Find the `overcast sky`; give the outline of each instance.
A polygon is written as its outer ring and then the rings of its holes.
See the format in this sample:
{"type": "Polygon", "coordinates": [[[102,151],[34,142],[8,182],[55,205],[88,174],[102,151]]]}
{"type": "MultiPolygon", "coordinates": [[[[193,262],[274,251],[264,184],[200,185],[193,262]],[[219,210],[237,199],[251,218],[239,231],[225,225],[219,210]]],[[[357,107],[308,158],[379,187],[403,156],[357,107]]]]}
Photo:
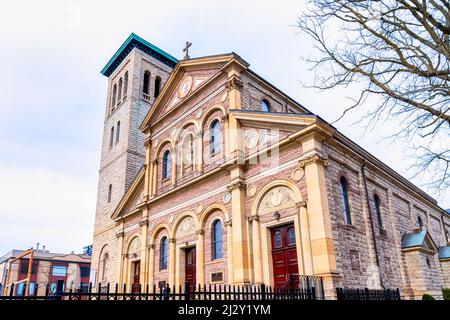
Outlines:
{"type": "MultiPolygon", "coordinates": [[[[99,72],[132,31],[177,58],[183,58],[182,48],[187,40],[193,43],[190,53],[191,57],[223,53],[234,51],[251,64],[251,68],[312,111],[329,121],[335,120],[349,102],[346,98],[355,88],[323,92],[302,87],[301,82],[310,83],[314,75],[300,57],[314,54],[310,40],[299,33],[294,26],[303,6],[302,1],[240,1],[239,5],[221,1],[78,1],[28,1],[17,0],[4,2],[0,12],[0,89],[0,256],[11,249],[24,249],[39,244],[54,252],[81,252],[82,248],[92,242],[103,121],[107,81],[99,72]]],[[[412,160],[405,156],[406,143],[388,143],[382,139],[396,128],[396,122],[389,122],[363,135],[363,126],[352,124],[362,115],[355,113],[334,125],[342,132],[397,171],[407,177],[412,160]]],[[[450,207],[449,192],[438,197],[442,207],[450,207]]]]}

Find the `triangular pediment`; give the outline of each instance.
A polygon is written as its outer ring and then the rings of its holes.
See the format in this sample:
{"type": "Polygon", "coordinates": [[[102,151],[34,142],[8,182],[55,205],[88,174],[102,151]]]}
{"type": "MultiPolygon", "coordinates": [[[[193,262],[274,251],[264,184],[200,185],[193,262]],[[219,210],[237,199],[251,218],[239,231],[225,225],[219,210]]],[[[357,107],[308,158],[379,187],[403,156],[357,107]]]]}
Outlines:
{"type": "Polygon", "coordinates": [[[427,230],[416,230],[407,234],[403,237],[402,246],[402,251],[410,251],[419,250],[434,254],[438,251],[438,247],[427,230]]]}
{"type": "Polygon", "coordinates": [[[140,129],[144,131],[164,115],[173,110],[199,93],[220,75],[222,75],[224,70],[231,64],[238,64],[243,68],[247,68],[248,64],[235,54],[228,54],[185,60],[180,61],[170,75],[157,99],[142,123],[140,129]]]}
{"type": "Polygon", "coordinates": [[[135,211],[139,210],[140,206],[144,201],[143,197],[144,189],[145,166],[143,166],[137,175],[135,179],[128,190],[127,190],[119,203],[111,216],[112,219],[116,219],[123,216],[130,214],[135,211]]]}

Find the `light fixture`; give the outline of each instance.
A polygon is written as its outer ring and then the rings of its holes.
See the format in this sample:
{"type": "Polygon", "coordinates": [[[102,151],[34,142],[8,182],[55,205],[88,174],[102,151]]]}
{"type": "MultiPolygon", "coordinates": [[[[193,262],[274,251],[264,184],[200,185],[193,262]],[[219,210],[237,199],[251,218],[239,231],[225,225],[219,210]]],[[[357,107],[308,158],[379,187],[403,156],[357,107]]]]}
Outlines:
{"type": "Polygon", "coordinates": [[[279,212],[277,210],[276,213],[275,211],[273,215],[276,220],[279,220],[281,216],[279,212]]]}

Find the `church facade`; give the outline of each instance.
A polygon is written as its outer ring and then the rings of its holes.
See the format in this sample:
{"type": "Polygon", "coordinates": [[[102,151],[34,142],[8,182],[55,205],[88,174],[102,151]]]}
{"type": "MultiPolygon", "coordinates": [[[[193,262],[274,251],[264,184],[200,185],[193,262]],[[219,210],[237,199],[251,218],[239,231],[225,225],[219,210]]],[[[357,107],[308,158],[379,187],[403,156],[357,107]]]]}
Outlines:
{"type": "Polygon", "coordinates": [[[440,298],[442,288],[450,288],[450,215],[436,204],[435,200],[339,132],[336,128],[309,111],[254,72],[246,61],[234,53],[179,60],[132,33],[101,72],[108,77],[108,91],[105,116],[91,271],[93,282],[100,283],[175,285],[192,284],[263,284],[282,288],[295,275],[314,275],[322,277],[326,296],[333,299],[336,287],[361,288],[400,288],[402,296],[408,299],[419,298],[426,292],[440,298]]]}

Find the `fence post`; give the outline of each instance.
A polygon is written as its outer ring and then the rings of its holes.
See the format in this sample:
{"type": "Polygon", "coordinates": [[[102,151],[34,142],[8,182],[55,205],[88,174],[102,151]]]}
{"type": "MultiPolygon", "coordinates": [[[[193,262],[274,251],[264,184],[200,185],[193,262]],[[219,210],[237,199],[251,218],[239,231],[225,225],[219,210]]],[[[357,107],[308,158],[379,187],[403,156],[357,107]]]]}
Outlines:
{"type": "Polygon", "coordinates": [[[370,293],[368,288],[365,288],[364,290],[365,296],[365,300],[371,300],[370,297],[370,293]]]}
{"type": "Polygon", "coordinates": [[[190,297],[190,286],[189,282],[185,282],[185,291],[184,289],[185,299],[187,301],[189,301],[190,297]]]}
{"type": "Polygon", "coordinates": [[[15,285],[16,284],[12,283],[10,289],[9,296],[12,296],[14,292],[14,289],[15,285]]]}
{"type": "Polygon", "coordinates": [[[264,283],[262,285],[261,283],[260,290],[260,294],[261,300],[266,300],[266,287],[264,283]]]}

